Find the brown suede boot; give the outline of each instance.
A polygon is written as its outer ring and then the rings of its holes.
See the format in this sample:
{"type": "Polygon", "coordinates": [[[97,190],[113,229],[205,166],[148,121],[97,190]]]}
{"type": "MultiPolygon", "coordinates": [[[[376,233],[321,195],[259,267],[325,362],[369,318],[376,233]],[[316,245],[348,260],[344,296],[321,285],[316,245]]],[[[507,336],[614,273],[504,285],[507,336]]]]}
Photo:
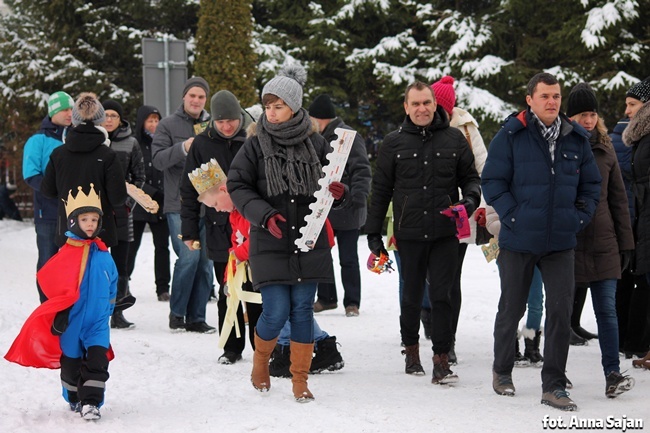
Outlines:
{"type": "Polygon", "coordinates": [[[314,397],[307,387],[307,379],[313,355],[313,343],[307,344],[290,341],[290,361],[291,359],[290,371],[292,375],[293,393],[296,401],[301,403],[313,401],[314,397]]]}
{"type": "Polygon", "coordinates": [[[254,339],[255,343],[255,349],[253,357],[253,369],[251,375],[251,381],[255,389],[261,392],[268,392],[271,386],[270,382],[269,365],[269,360],[277,342],[278,338],[268,341],[261,339],[255,331],[254,339]]]}

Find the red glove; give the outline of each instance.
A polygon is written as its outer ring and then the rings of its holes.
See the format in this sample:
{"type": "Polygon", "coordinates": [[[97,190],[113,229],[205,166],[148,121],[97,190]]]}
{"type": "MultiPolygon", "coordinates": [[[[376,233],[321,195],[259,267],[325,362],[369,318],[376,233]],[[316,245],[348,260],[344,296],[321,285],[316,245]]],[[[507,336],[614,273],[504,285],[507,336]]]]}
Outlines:
{"type": "Polygon", "coordinates": [[[485,208],[477,208],[474,214],[474,218],[478,225],[484,227],[486,226],[486,212],[485,208]]]}
{"type": "Polygon", "coordinates": [[[269,231],[275,238],[280,239],[283,237],[282,230],[278,226],[278,222],[286,222],[286,220],[280,213],[276,213],[269,218],[266,223],[267,228],[269,231]]]}
{"type": "Polygon", "coordinates": [[[339,182],[332,182],[328,185],[328,189],[334,198],[335,200],[339,200],[344,196],[346,187],[343,183],[339,182]]]}

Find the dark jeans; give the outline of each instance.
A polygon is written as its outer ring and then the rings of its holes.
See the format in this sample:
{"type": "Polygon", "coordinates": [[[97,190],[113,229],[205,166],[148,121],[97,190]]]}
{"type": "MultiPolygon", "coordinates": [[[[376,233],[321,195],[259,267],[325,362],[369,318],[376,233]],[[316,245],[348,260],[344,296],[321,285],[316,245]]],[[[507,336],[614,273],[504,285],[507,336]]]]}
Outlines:
{"type": "MultiPolygon", "coordinates": [[[[55,243],[57,224],[56,222],[46,222],[40,221],[35,224],[36,237],[38,253],[37,267],[37,271],[55,254],[57,253],[59,248],[55,243]]],[[[37,288],[41,304],[47,300],[37,281],[37,288]]]]}
{"type": "Polygon", "coordinates": [[[127,265],[129,278],[132,275],[135,265],[136,256],[141,243],[145,226],[149,224],[153,239],[154,247],[154,269],[156,292],[159,295],[165,292],[169,292],[169,288],[171,279],[170,266],[169,237],[169,229],[167,221],[163,220],[155,223],[140,221],[134,221],[134,240],[129,248],[128,261],[127,265]]]}
{"type": "MultiPolygon", "coordinates": [[[[341,278],[345,294],[344,295],[343,303],[345,307],[352,305],[360,307],[361,285],[361,281],[358,252],[357,247],[359,236],[359,229],[355,230],[336,230],[334,231],[338,246],[339,258],[341,269],[341,278]]],[[[318,300],[323,304],[332,304],[338,302],[336,284],[322,283],[318,283],[318,300]]]]}
{"type": "MultiPolygon", "coordinates": [[[[241,338],[237,338],[235,329],[232,329],[228,338],[224,346],[224,351],[234,352],[241,355],[245,347],[246,324],[244,320],[243,309],[241,302],[237,311],[237,321],[236,325],[239,329],[241,338]]],[[[219,286],[217,308],[218,306],[218,325],[219,333],[221,334],[227,311],[227,296],[224,292],[224,275],[226,267],[226,263],[220,262],[213,262],[215,272],[219,286]]],[[[262,304],[247,303],[246,308],[248,317],[249,339],[252,348],[254,349],[254,331],[258,320],[262,312],[262,304]]],[[[251,287],[247,287],[252,290],[252,283],[248,282],[251,287]]]]}
{"type": "Polygon", "coordinates": [[[455,277],[458,257],[458,240],[454,237],[449,237],[430,242],[408,241],[401,240],[399,244],[402,275],[404,281],[401,308],[400,322],[402,341],[406,347],[419,343],[420,315],[425,287],[425,280],[429,275],[429,296],[432,313],[432,332],[431,336],[433,352],[437,354],[446,353],[450,350],[453,337],[452,332],[452,318],[451,293],[455,277]]]}
{"type": "Polygon", "coordinates": [[[566,378],[565,373],[569,347],[571,314],[573,306],[574,288],[574,249],[542,255],[514,252],[502,248],[499,253],[498,262],[501,281],[501,292],[494,330],[494,371],[499,374],[511,374],[515,358],[515,346],[511,343],[516,340],[518,324],[525,311],[536,264],[541,272],[546,295],[546,311],[544,357],[544,363],[542,369],[542,385],[543,393],[566,388],[566,378]]]}

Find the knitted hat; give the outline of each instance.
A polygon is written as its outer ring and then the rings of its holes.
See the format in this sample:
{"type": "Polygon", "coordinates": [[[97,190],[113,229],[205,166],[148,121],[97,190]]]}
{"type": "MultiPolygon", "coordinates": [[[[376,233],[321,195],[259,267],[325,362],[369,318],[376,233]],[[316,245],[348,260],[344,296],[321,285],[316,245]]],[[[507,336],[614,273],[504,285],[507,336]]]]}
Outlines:
{"type": "Polygon", "coordinates": [[[74,105],[72,113],[72,122],[73,126],[76,126],[87,121],[91,122],[95,125],[101,125],[105,120],[105,112],[103,107],[97,99],[96,94],[89,92],[84,92],[78,98],[74,105]]]}
{"type": "Polygon", "coordinates": [[[453,86],[454,78],[448,75],[442,77],[440,80],[432,84],[431,87],[434,93],[438,105],[442,106],[447,113],[451,114],[456,102],[456,94],[453,86]]]}
{"type": "Polygon", "coordinates": [[[627,93],[625,97],[631,97],[639,100],[644,103],[650,100],[650,77],[647,77],[646,79],[637,83],[630,88],[627,93]]]}
{"type": "Polygon", "coordinates": [[[74,101],[72,97],[67,93],[62,91],[58,91],[50,95],[48,102],[48,114],[50,118],[59,112],[67,109],[71,109],[74,105],[74,101]]]}
{"type": "Polygon", "coordinates": [[[332,119],[336,118],[335,107],[330,98],[328,94],[322,94],[317,96],[309,107],[308,110],[310,116],[319,119],[332,119]]]}
{"type": "Polygon", "coordinates": [[[283,67],[278,73],[278,75],[269,81],[264,87],[262,91],[262,98],[269,93],[282,99],[295,114],[302,107],[303,87],[307,79],[307,74],[305,70],[302,66],[296,64],[283,67]]]}
{"type": "Polygon", "coordinates": [[[107,100],[101,103],[105,111],[107,110],[111,110],[116,112],[120,116],[120,120],[124,119],[123,113],[123,109],[122,105],[118,102],[113,100],[107,100]]]}
{"type": "Polygon", "coordinates": [[[586,83],[579,83],[572,89],[568,97],[566,116],[571,117],[577,114],[585,112],[598,112],[598,102],[595,94],[591,87],[586,83]]]}
{"type": "Polygon", "coordinates": [[[206,80],[201,77],[192,77],[186,81],[183,91],[182,96],[184,97],[189,90],[193,87],[198,87],[202,88],[205,92],[207,97],[209,94],[209,85],[206,80]]]}
{"type": "Polygon", "coordinates": [[[234,94],[227,90],[221,90],[212,96],[210,105],[211,111],[211,116],[213,120],[224,120],[241,119],[242,113],[240,104],[234,94]]]}

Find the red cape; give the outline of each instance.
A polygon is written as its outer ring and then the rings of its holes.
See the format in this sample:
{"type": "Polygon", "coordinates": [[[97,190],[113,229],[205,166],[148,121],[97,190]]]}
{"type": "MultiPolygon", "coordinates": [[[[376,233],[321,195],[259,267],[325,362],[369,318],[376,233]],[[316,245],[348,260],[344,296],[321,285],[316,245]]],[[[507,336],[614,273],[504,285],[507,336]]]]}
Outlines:
{"type": "MultiPolygon", "coordinates": [[[[30,367],[56,369],[60,368],[60,358],[62,353],[58,336],[53,335],[50,330],[57,313],[73,305],[79,298],[79,287],[84,277],[91,243],[96,243],[100,250],[107,251],[106,245],[100,239],[86,240],[68,239],[66,243],[37,273],[37,278],[41,288],[48,300],[35,309],[25,322],[20,332],[5,357],[8,361],[30,367]]],[[[109,361],[115,357],[110,347],[108,353],[109,361]]]]}

